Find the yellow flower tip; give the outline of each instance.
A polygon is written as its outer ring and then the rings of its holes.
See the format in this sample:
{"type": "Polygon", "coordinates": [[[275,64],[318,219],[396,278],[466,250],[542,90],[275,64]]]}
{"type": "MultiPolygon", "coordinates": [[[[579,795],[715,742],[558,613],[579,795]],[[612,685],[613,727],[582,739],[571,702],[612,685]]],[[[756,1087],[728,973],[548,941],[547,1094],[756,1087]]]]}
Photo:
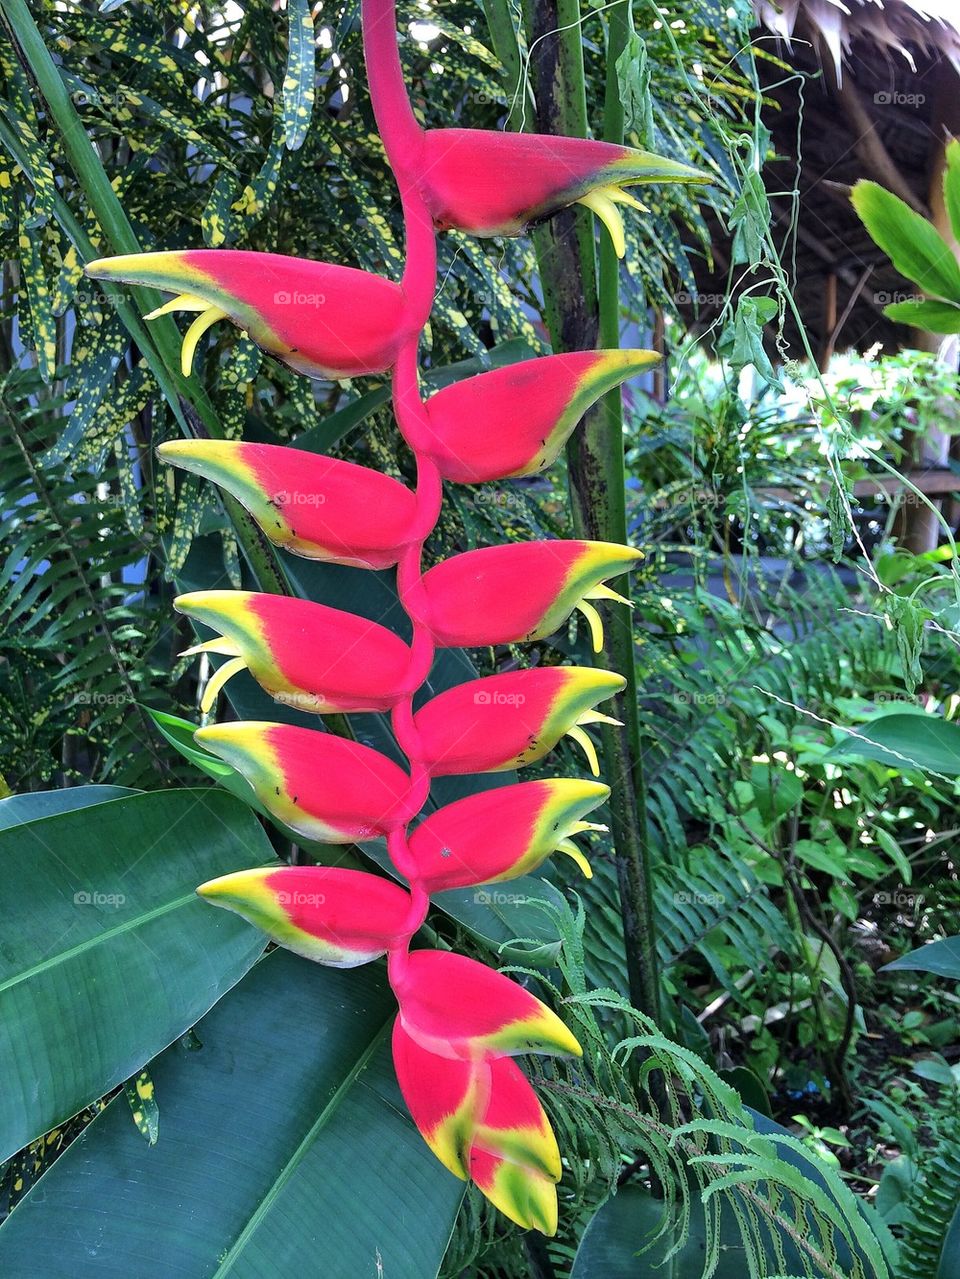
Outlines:
{"type": "Polygon", "coordinates": [[[554,787],[558,797],[572,804],[590,801],[590,807],[595,807],[607,800],[610,794],[610,788],[604,783],[581,778],[555,778],[548,783],[554,787]]]}
{"type": "Polygon", "coordinates": [[[215,723],[198,728],[194,732],[194,740],[202,747],[222,756],[225,751],[229,750],[232,756],[242,753],[251,754],[263,750],[263,733],[276,726],[269,722],[241,721],[232,721],[227,723],[215,723]]]}
{"type": "Polygon", "coordinates": [[[604,192],[611,201],[631,207],[643,213],[649,213],[650,209],[635,197],[620,186],[604,188],[604,192]]]}
{"type": "Polygon", "coordinates": [[[108,278],[113,272],[114,266],[121,258],[110,257],[112,258],[96,259],[86,264],[83,268],[84,273],[87,277],[96,279],[103,278],[108,278]]]}
{"type": "Polygon", "coordinates": [[[584,598],[577,603],[576,607],[587,620],[591,634],[592,646],[594,653],[600,653],[603,648],[604,637],[602,620],[597,610],[584,598]]]}
{"type": "Polygon", "coordinates": [[[207,881],[196,888],[196,893],[204,898],[214,900],[225,897],[249,896],[252,889],[258,888],[265,877],[273,873],[276,868],[267,866],[230,873],[207,881]]]}
{"type": "Polygon", "coordinates": [[[585,878],[589,880],[593,877],[593,871],[587,858],[571,839],[565,838],[558,842],[557,849],[571,858],[581,870],[585,878]]]}
{"type": "Polygon", "coordinates": [[[597,188],[582,196],[578,202],[590,209],[602,222],[610,235],[617,257],[622,259],[625,255],[625,234],[622,216],[616,204],[610,199],[607,188],[597,188]]]}
{"type": "Polygon", "coordinates": [[[215,638],[195,644],[181,651],[178,656],[183,657],[192,656],[208,652],[234,657],[241,657],[241,650],[234,642],[224,637],[215,637],[215,638]]]}
{"type": "Polygon", "coordinates": [[[650,368],[662,362],[663,356],[658,351],[642,348],[615,348],[604,351],[595,371],[624,378],[625,372],[636,373],[650,368]]]}
{"type": "Polygon", "coordinates": [[[230,679],[247,667],[244,657],[236,656],[225,662],[213,673],[204,688],[200,703],[200,709],[204,714],[208,714],[215,704],[220,691],[230,679]]]}
{"type": "Polygon", "coordinates": [[[584,597],[585,600],[606,600],[624,605],[632,610],[635,606],[633,602],[604,584],[600,584],[587,592],[584,597]]]}
{"type": "Polygon", "coordinates": [[[207,330],[216,322],[227,317],[227,312],[214,305],[209,305],[191,324],[184,336],[181,351],[181,372],[184,377],[191,377],[193,360],[199,340],[207,330]]]}
{"type": "Polygon", "coordinates": [[[585,725],[599,723],[619,727],[623,727],[623,722],[615,718],[600,712],[593,710],[587,710],[578,717],[577,722],[580,725],[585,725]]]}
{"type": "Polygon", "coordinates": [[[238,466],[242,467],[241,461],[243,442],[217,439],[191,439],[167,440],[156,447],[157,457],[163,462],[175,465],[202,475],[209,475],[210,468],[215,467],[237,470],[238,466]]]}
{"type": "Polygon", "coordinates": [[[596,823],[583,820],[576,822],[567,833],[569,837],[589,831],[605,833],[609,833],[609,826],[603,823],[596,823]]]}
{"type": "Polygon", "coordinates": [[[157,455],[162,461],[174,464],[180,464],[185,460],[197,455],[196,445],[202,441],[188,439],[166,441],[158,445],[155,450],[157,455]]]}
{"type": "Polygon", "coordinates": [[[144,320],[151,320],[172,312],[183,311],[205,312],[211,304],[202,298],[186,293],[182,293],[143,316],[144,320]]]}
{"type": "Polygon", "coordinates": [[[567,735],[579,745],[586,756],[593,777],[600,777],[600,767],[595,745],[583,728],[576,724],[567,729],[567,735]]]}

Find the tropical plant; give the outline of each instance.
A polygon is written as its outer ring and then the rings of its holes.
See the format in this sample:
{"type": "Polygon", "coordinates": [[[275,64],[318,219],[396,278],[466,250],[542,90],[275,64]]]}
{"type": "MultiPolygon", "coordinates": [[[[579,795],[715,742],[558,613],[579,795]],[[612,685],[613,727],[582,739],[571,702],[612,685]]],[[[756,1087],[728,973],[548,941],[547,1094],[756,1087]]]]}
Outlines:
{"type": "MultiPolygon", "coordinates": [[[[392,4],[364,0],[364,32],[377,130],[371,127],[353,7],[231,10],[123,7],[108,22],[77,6],[0,1],[7,25],[0,143],[10,157],[7,241],[23,267],[9,358],[36,357],[4,383],[16,484],[6,518],[0,605],[25,635],[7,635],[3,678],[21,691],[10,778],[18,788],[86,777],[155,787],[201,773],[221,789],[142,792],[88,785],[0,802],[7,880],[0,988],[7,1109],[0,1108],[1,1258],[10,1273],[71,1274],[105,1263],[134,1274],[308,1271],[410,1275],[634,1273],[888,1277],[898,1250],[882,1220],[802,1141],[769,1119],[769,1089],[792,1090],[787,1036],[831,1098],[861,1028],[848,929],[879,884],[904,882],[928,852],[900,850],[951,804],[950,776],[927,766],[875,704],[920,689],[936,710],[952,667],[921,629],[950,619],[934,586],[914,610],[915,574],[949,575],[941,560],[876,566],[887,592],[855,603],[830,576],[766,581],[756,553],[805,528],[786,556],[791,573],[825,542],[822,419],[781,420],[732,390],[747,363],[777,389],[760,331],[784,299],[744,298],[724,317],[722,395],[626,422],[641,485],[716,497],[644,525],[646,564],[626,542],[620,383],[655,364],[653,352],[621,349],[621,326],[676,296],[666,263],[690,286],[690,242],[710,251],[699,199],[738,224],[741,247],[763,257],[762,128],[735,135],[753,87],[741,9],[660,5],[634,30],[629,6],[484,5],[496,58],[482,45],[474,5],[419,12],[398,43],[392,4]],[[716,180],[697,197],[685,181],[650,187],[644,216],[621,219],[622,179],[696,177],[705,165],[716,180]],[[662,578],[668,554],[699,556],[693,590],[662,578]],[[604,95],[603,142],[587,136],[588,84],[604,95]],[[765,490],[799,485],[803,499],[785,520],[765,490]],[[96,1212],[122,1201],[107,1239],[88,1247],[96,1212]],[[723,562],[727,603],[706,591],[712,552],[723,562]],[[565,449],[575,522],[545,467],[562,473],[565,449]],[[69,699],[89,693],[99,713],[73,724],[69,699]],[[575,746],[611,785],[577,776],[575,746]],[[844,753],[842,724],[866,755],[844,753]],[[539,264],[520,234],[532,220],[539,264]]],[[[638,489],[631,516],[662,509],[638,489]]]]}

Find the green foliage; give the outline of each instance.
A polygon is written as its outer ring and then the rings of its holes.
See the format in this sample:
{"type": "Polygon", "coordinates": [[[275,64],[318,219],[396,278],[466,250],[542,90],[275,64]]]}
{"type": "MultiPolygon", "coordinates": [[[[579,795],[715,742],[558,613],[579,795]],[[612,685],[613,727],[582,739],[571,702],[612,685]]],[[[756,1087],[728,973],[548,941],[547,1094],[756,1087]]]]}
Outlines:
{"type": "MultiPolygon", "coordinates": [[[[679,1274],[714,1273],[722,1245],[734,1240],[740,1273],[756,1277],[788,1273],[842,1277],[888,1275],[891,1241],[883,1226],[864,1211],[838,1175],[777,1126],[751,1115],[737,1094],[695,1052],[672,1042],[610,989],[589,989],[584,948],[586,916],[581,906],[574,915],[566,904],[549,909],[564,943],[558,962],[564,981],[564,1007],[584,1048],[583,1063],[570,1068],[558,1061],[545,1076],[541,1090],[564,1142],[581,1155],[595,1182],[608,1177],[608,1194],[627,1178],[650,1176],[663,1192],[658,1254],[694,1243],[679,1274]],[[630,1029],[611,1050],[605,1020],[613,1012],[623,1015],[630,1029]],[[627,1151],[628,1167],[623,1170],[618,1151],[627,1151]]],[[[657,1241],[638,1228],[631,1236],[636,1251],[657,1241]]],[[[572,1275],[594,1273],[578,1256],[572,1275]]],[[[583,1188],[596,1203],[597,1186],[583,1188]]]]}
{"type": "MultiPolygon", "coordinates": [[[[238,920],[213,918],[193,892],[197,884],[238,865],[255,866],[269,858],[269,844],[247,809],[231,798],[208,790],[134,794],[85,804],[83,787],[52,793],[46,814],[29,820],[17,817],[0,835],[3,876],[4,957],[0,973],[0,1006],[4,1028],[0,1057],[5,1084],[0,1104],[0,1159],[4,1159],[134,1075],[154,1053],[185,1031],[250,967],[262,950],[263,940],[238,920]]],[[[0,821],[5,805],[18,805],[17,797],[0,802],[0,821]]]]}
{"type": "MultiPolygon", "coordinates": [[[[0,1251],[4,1272],[76,1279],[103,1274],[169,1275],[362,1274],[380,1261],[385,1273],[419,1279],[437,1273],[464,1188],[437,1162],[408,1117],[392,1073],[388,1040],[395,1006],[380,965],[349,972],[317,967],[284,951],[274,951],[257,964],[199,1023],[193,1035],[173,1044],[152,1061],[149,1071],[160,1109],[160,1139],[152,1148],[136,1129],[123,1094],[106,1106],[0,1228],[0,1251]],[[108,1207],[112,1226],[90,1247],[90,1225],[108,1207]]],[[[262,936],[241,922],[245,937],[260,949],[262,936]]]]}
{"type": "Polygon", "coordinates": [[[957,1229],[957,1219],[960,1212],[960,1122],[955,1121],[944,1126],[933,1149],[926,1153],[922,1161],[920,1178],[909,1199],[902,1240],[897,1279],[950,1279],[960,1264],[960,1236],[957,1229]]]}
{"type": "MultiPolygon", "coordinates": [[[[890,258],[897,270],[918,285],[928,299],[895,303],[886,307],[884,313],[890,319],[938,333],[949,334],[960,332],[960,269],[952,247],[926,218],[912,209],[898,197],[873,182],[861,181],[855,185],[851,198],[871,237],[890,258]]],[[[943,181],[944,199],[954,236],[960,221],[960,142],[952,140],[947,147],[947,161],[943,181]]]]}
{"type": "MultiPolygon", "coordinates": [[[[0,389],[0,469],[4,477],[4,507],[0,529],[0,708],[5,726],[0,769],[11,789],[37,788],[54,780],[88,778],[136,785],[160,783],[171,776],[170,762],[140,704],[143,700],[170,706],[169,673],[178,645],[169,614],[170,591],[155,579],[162,511],[154,507],[131,516],[131,496],[119,479],[130,467],[127,437],[120,437],[97,475],[81,469],[71,473],[62,461],[41,461],[39,454],[55,436],[47,404],[37,405],[38,378],[35,372],[13,372],[0,389]]],[[[57,401],[66,406],[68,392],[61,391],[57,401]]]]}

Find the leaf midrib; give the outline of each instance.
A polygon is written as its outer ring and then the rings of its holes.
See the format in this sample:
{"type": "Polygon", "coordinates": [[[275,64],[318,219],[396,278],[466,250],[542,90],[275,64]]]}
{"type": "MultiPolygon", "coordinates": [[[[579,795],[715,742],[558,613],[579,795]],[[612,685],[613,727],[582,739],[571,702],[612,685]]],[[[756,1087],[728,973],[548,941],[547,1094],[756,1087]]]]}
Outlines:
{"type": "Polygon", "coordinates": [[[120,936],[193,901],[197,900],[195,890],[187,894],[163,905],[138,915],[136,917],[102,932],[23,971],[4,981],[0,981],[0,995],[22,982],[58,966],[87,951],[107,942],[116,936],[120,936]]]}
{"type": "Polygon", "coordinates": [[[228,1251],[212,1274],[210,1279],[219,1279],[228,1273],[239,1258],[244,1248],[273,1206],[280,1194],[339,1105],[344,1095],[354,1084],[387,1033],[394,1019],[393,1013],[372,1038],[370,1043],[356,1060],[316,1119],[273,1181],[269,1189],[228,1251]]]}

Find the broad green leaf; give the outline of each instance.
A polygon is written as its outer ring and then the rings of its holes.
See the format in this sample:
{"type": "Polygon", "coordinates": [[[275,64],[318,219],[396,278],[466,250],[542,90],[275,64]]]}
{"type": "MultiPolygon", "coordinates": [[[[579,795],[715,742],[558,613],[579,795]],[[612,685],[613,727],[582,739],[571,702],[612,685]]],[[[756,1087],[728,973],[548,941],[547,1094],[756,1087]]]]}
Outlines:
{"type": "Polygon", "coordinates": [[[32,792],[10,796],[0,801],[0,831],[19,826],[47,817],[139,793],[128,788],[109,785],[87,785],[48,791],[32,792]]]}
{"type": "Polygon", "coordinates": [[[908,301],[887,305],[884,309],[884,315],[892,321],[913,326],[924,330],[942,334],[952,334],[960,332],[960,307],[947,302],[928,300],[922,301],[908,301]]]}
{"type": "Polygon", "coordinates": [[[955,1088],[958,1084],[958,1078],[946,1060],[940,1054],[934,1054],[928,1057],[921,1058],[914,1063],[913,1073],[921,1078],[949,1088],[955,1088]]]}
{"type": "MultiPolygon", "coordinates": [[[[664,1260],[675,1239],[669,1232],[656,1242],[651,1243],[663,1223],[664,1201],[654,1199],[644,1187],[627,1184],[601,1206],[589,1221],[580,1242],[571,1273],[571,1279],[668,1279],[692,1279],[702,1273],[706,1254],[703,1212],[694,1210],[691,1215],[689,1239],[677,1255],[664,1265],[664,1260]]],[[[720,1265],[714,1272],[714,1279],[741,1279],[748,1273],[745,1253],[734,1223],[728,1216],[723,1233],[723,1248],[720,1265]]]]}
{"type": "Polygon", "coordinates": [[[952,936],[925,945],[885,965],[880,971],[914,971],[927,972],[954,980],[960,980],[960,936],[952,936]]]}
{"type": "Polygon", "coordinates": [[[859,727],[856,736],[849,736],[830,753],[830,758],[836,759],[854,756],[876,760],[896,768],[917,768],[922,771],[949,777],[960,776],[960,725],[932,715],[901,712],[878,717],[859,727]]]}
{"type": "Polygon", "coordinates": [[[718,1071],[719,1077],[726,1083],[735,1088],[744,1103],[767,1117],[772,1119],[770,1100],[765,1084],[753,1070],[745,1066],[736,1066],[730,1069],[718,1071]]]}
{"type": "Polygon", "coordinates": [[[255,817],[233,798],[212,789],[134,794],[32,820],[0,832],[0,1130],[0,1160],[134,1075],[146,1061],[189,1027],[245,973],[263,949],[263,936],[227,912],[211,911],[195,894],[196,886],[212,876],[269,862],[273,853],[255,817]]]}
{"type": "Polygon", "coordinates": [[[854,186],[851,198],[856,210],[872,238],[888,256],[898,271],[919,285],[926,294],[960,304],[960,268],[949,245],[926,218],[913,210],[901,199],[874,182],[861,180],[854,186]]]}
{"type": "Polygon", "coordinates": [[[396,1008],[380,965],[345,971],[319,967],[283,951],[274,951],[196,1026],[197,1050],[177,1043],[149,1065],[162,1113],[161,1140],[151,1149],[132,1124],[125,1098],[114,1100],[34,1187],[0,1229],[0,1272],[56,1279],[223,1279],[252,1279],[300,1275],[333,1279],[432,1279],[439,1270],[464,1188],[433,1156],[411,1123],[393,1077],[388,1039],[396,1008]]]}

